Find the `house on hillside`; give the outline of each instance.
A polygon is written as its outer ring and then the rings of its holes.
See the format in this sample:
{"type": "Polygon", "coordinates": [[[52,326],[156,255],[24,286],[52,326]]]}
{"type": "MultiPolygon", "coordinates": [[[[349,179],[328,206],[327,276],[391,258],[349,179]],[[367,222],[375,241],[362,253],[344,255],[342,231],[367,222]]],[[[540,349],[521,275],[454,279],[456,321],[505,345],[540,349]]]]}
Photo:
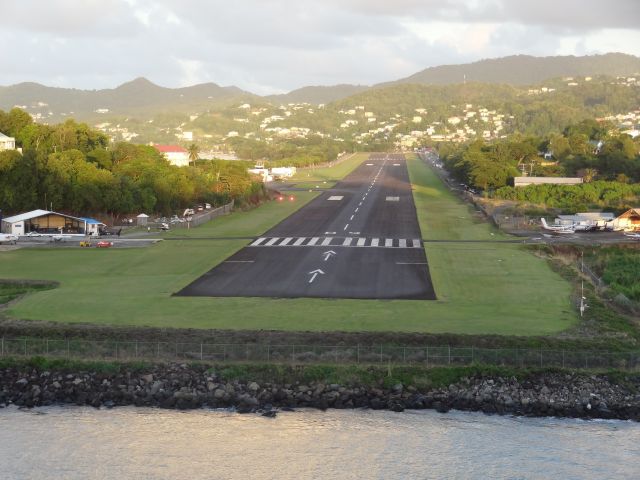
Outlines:
{"type": "Polygon", "coordinates": [[[15,150],[15,138],[7,136],[0,132],[0,151],[7,150],[15,150]]]}
{"type": "Polygon", "coordinates": [[[583,179],[580,177],[531,177],[528,176],[524,177],[514,177],[514,187],[522,187],[530,185],[550,184],[563,185],[575,185],[583,183],[583,179]]]}
{"type": "Polygon", "coordinates": [[[180,167],[189,165],[189,156],[188,151],[184,148],[180,146],[174,145],[154,145],[154,148],[164,155],[170,163],[172,165],[180,167]]]}

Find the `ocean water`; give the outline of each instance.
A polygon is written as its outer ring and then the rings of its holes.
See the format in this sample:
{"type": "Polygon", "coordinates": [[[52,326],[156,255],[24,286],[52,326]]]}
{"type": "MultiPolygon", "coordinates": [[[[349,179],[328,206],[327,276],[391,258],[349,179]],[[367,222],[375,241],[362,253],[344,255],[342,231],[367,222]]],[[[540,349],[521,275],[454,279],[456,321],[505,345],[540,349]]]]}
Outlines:
{"type": "Polygon", "coordinates": [[[275,419],[216,410],[179,411],[129,407],[104,410],[80,407],[48,407],[28,410],[14,408],[0,409],[0,479],[76,479],[80,480],[107,479],[501,479],[640,479],[640,424],[620,421],[589,421],[568,419],[504,417],[462,412],[409,411],[402,413],[362,410],[319,411],[307,410],[279,413],[275,419]]]}

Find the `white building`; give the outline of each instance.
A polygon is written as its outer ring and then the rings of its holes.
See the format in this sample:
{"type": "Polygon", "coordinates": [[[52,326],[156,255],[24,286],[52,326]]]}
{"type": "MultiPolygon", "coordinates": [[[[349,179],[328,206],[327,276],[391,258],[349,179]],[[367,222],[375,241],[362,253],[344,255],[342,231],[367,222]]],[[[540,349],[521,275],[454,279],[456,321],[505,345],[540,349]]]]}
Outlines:
{"type": "Polygon", "coordinates": [[[154,148],[164,155],[170,163],[171,165],[178,166],[189,166],[189,157],[188,152],[185,148],[175,145],[154,145],[154,148]]]}
{"type": "Polygon", "coordinates": [[[11,137],[9,137],[0,132],[0,151],[7,150],[15,150],[15,138],[11,137]]]}

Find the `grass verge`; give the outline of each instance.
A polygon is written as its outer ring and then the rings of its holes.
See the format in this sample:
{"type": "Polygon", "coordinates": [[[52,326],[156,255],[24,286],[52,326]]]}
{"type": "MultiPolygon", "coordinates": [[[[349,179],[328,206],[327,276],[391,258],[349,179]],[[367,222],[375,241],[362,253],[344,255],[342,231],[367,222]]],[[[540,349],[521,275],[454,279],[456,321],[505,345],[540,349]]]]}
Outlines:
{"type": "MultiPolygon", "coordinates": [[[[213,240],[209,238],[256,237],[314,197],[310,192],[300,192],[299,202],[269,202],[259,208],[222,217],[196,229],[170,232],[168,236],[188,238],[166,242],[144,249],[98,249],[50,248],[14,250],[0,253],[0,267],[4,275],[14,278],[35,278],[60,282],[60,288],[31,295],[11,306],[8,312],[13,317],[30,320],[48,320],[57,322],[185,328],[252,330],[378,332],[386,331],[471,334],[524,335],[548,335],[562,331],[576,322],[576,316],[569,300],[570,286],[541,259],[529,254],[515,244],[493,244],[427,243],[425,248],[439,301],[410,301],[173,297],[176,292],[245,245],[247,240],[213,240]]],[[[487,223],[476,219],[472,210],[450,194],[427,165],[412,157],[409,166],[423,236],[428,239],[491,239],[498,235],[487,223]]],[[[331,176],[336,177],[356,166],[364,157],[356,156],[334,167],[331,176]]]]}

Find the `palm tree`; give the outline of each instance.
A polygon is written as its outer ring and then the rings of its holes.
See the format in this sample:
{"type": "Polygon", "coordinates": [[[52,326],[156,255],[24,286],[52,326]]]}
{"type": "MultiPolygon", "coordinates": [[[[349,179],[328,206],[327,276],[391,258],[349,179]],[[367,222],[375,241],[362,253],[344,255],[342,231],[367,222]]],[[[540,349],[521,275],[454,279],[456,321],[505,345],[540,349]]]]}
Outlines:
{"type": "Polygon", "coordinates": [[[195,143],[190,145],[187,149],[188,153],[188,157],[191,164],[195,165],[195,161],[199,158],[199,153],[200,149],[195,143]]]}
{"type": "Polygon", "coordinates": [[[592,168],[586,168],[583,173],[583,180],[585,183],[589,183],[594,180],[597,175],[598,175],[598,171],[596,169],[592,168]]]}

